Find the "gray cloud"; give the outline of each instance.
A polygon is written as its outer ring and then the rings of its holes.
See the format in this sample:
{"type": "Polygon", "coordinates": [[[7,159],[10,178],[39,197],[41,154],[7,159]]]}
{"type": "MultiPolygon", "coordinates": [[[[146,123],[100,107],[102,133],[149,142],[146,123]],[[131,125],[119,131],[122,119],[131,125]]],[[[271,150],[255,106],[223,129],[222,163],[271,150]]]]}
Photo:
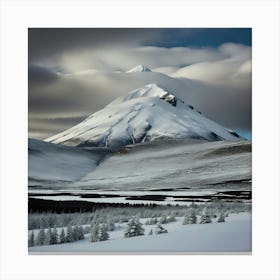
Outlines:
{"type": "Polygon", "coordinates": [[[45,28],[30,28],[28,32],[29,58],[30,63],[40,60],[47,60],[53,57],[58,57],[62,54],[74,50],[79,50],[87,48],[95,48],[107,46],[112,47],[112,42],[114,47],[121,46],[137,46],[151,39],[161,38],[158,29],[124,28],[45,28]]]}
{"type": "Polygon", "coordinates": [[[43,84],[49,84],[55,82],[58,78],[57,74],[51,71],[46,68],[31,64],[28,68],[28,78],[29,86],[34,86],[38,85],[40,86],[43,84]]]}
{"type": "Polygon", "coordinates": [[[125,32],[121,29],[112,29],[104,34],[104,29],[99,29],[92,33],[92,29],[29,29],[29,133],[30,137],[43,139],[76,124],[89,115],[101,109],[118,96],[125,95],[132,90],[150,83],[157,83],[182,98],[188,103],[193,105],[208,117],[232,129],[251,130],[251,48],[238,44],[224,44],[217,48],[210,47],[204,48],[183,47],[169,48],[150,46],[140,46],[142,42],[147,42],[151,38],[160,38],[161,34],[154,29],[144,32],[140,29],[125,32]],[[154,73],[139,73],[131,74],[114,72],[117,70],[124,71],[138,64],[144,64],[153,69],[154,73]]]}

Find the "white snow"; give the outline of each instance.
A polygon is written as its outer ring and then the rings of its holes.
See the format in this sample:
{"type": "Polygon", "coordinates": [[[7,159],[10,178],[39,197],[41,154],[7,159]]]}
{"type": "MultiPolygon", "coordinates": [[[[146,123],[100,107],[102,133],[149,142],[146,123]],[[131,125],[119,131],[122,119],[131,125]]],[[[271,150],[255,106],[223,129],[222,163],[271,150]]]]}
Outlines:
{"type": "Polygon", "coordinates": [[[195,138],[209,140],[229,140],[234,141],[242,139],[234,135],[227,129],[203,116],[194,110],[174,95],[156,84],[149,84],[141,88],[132,91],[126,96],[118,98],[101,110],[93,114],[79,124],[45,140],[53,143],[74,146],[81,144],[91,144],[95,146],[109,147],[116,149],[132,143],[144,142],[162,138],[185,138],[195,138]],[[175,98],[177,99],[177,106],[172,105],[168,101],[175,98]],[[159,98],[165,94],[168,93],[167,98],[168,100],[159,98]]]}
{"type": "Polygon", "coordinates": [[[29,180],[42,180],[65,181],[72,181],[77,180],[84,176],[89,172],[93,170],[101,159],[109,153],[104,149],[93,149],[89,151],[75,147],[69,147],[50,143],[33,139],[29,139],[28,142],[28,172],[29,180]]]}
{"type": "Polygon", "coordinates": [[[109,252],[115,253],[128,252],[144,253],[155,252],[177,253],[204,252],[245,252],[250,253],[252,250],[251,213],[240,213],[238,214],[232,214],[227,218],[225,223],[218,223],[214,222],[210,224],[206,224],[182,225],[182,218],[177,218],[176,222],[164,224],[169,233],[158,235],[147,235],[151,228],[155,229],[155,225],[144,225],[145,229],[145,235],[136,237],[124,238],[123,235],[126,224],[117,224],[115,230],[109,232],[111,240],[93,243],[89,242],[90,238],[89,234],[82,240],[70,243],[44,246],[29,247],[29,252],[33,253],[53,252],[90,252],[94,253],[109,252]]]}
{"type": "Polygon", "coordinates": [[[127,71],[126,73],[130,73],[145,72],[151,72],[151,68],[150,70],[147,66],[140,65],[138,65],[133,68],[127,71]]]}
{"type": "MultiPolygon", "coordinates": [[[[213,184],[234,180],[247,179],[251,179],[251,154],[250,150],[251,144],[245,141],[237,142],[220,141],[210,142],[198,142],[188,143],[184,141],[164,142],[158,141],[129,147],[102,162],[96,169],[86,175],[78,182],[72,185],[78,187],[86,186],[95,189],[103,189],[132,190],[173,189],[184,188],[188,187],[192,189],[203,188],[209,190],[213,189],[213,184]]],[[[190,190],[185,190],[187,196],[190,190]]]]}

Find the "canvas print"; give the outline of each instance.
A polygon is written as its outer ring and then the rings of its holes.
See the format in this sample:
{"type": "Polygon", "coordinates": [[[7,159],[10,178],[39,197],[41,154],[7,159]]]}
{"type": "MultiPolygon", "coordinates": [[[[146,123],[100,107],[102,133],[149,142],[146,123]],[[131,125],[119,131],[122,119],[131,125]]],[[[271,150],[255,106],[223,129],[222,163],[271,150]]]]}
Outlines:
{"type": "Polygon", "coordinates": [[[126,253],[190,254],[195,253],[251,253],[252,247],[251,234],[252,180],[251,153],[252,144],[251,59],[251,28],[28,28],[28,120],[28,250],[30,254],[61,253],[121,254],[126,253]]]}

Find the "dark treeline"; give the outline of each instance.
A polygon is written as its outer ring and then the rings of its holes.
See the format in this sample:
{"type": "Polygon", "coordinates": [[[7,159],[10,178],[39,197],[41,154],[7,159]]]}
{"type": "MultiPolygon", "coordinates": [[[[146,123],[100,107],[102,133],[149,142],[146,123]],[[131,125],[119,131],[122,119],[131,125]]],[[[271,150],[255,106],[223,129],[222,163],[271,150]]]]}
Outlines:
{"type": "Polygon", "coordinates": [[[70,201],[66,202],[68,208],[64,208],[65,206],[65,202],[55,201],[54,205],[57,205],[57,212],[47,204],[51,201],[36,200],[36,203],[43,202],[47,210],[43,211],[44,207],[37,207],[39,208],[36,212],[35,208],[30,209],[28,221],[28,230],[52,227],[61,227],[91,224],[97,222],[111,221],[115,223],[126,222],[132,217],[135,216],[139,218],[150,218],[166,216],[175,216],[182,217],[189,214],[190,211],[195,210],[197,215],[199,215],[206,210],[209,213],[216,214],[221,212],[232,213],[236,213],[251,210],[251,204],[236,202],[227,203],[219,201],[205,204],[193,203],[188,206],[164,205],[159,205],[151,204],[145,205],[137,204],[133,205],[129,204],[113,203],[86,203],[89,207],[86,212],[83,204],[75,204],[76,201],[70,201]]]}
{"type": "Polygon", "coordinates": [[[29,213],[38,212],[66,213],[85,212],[92,212],[100,208],[105,208],[109,207],[120,208],[132,207],[136,208],[147,207],[152,208],[150,207],[155,207],[159,206],[153,203],[147,204],[115,203],[97,202],[81,201],[58,201],[42,199],[32,198],[28,198],[28,209],[29,213]]]}

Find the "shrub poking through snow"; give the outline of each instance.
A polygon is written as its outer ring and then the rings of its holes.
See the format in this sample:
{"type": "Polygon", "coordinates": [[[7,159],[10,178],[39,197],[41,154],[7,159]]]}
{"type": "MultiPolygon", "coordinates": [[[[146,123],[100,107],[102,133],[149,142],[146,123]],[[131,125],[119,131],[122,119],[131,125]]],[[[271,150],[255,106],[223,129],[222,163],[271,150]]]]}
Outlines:
{"type": "Polygon", "coordinates": [[[185,216],[183,221],[182,224],[183,225],[192,224],[196,224],[197,222],[197,218],[195,212],[196,211],[191,211],[191,213],[189,215],[185,216]]]}
{"type": "Polygon", "coordinates": [[[206,213],[202,215],[200,219],[200,223],[199,221],[200,224],[212,223],[212,221],[210,215],[207,213],[206,213]]]}
{"type": "Polygon", "coordinates": [[[153,230],[151,229],[148,235],[153,235],[153,230]]]}
{"type": "Polygon", "coordinates": [[[159,234],[168,233],[167,229],[165,229],[159,222],[155,228],[154,232],[156,233],[154,234],[159,234]]]}
{"type": "Polygon", "coordinates": [[[127,225],[127,227],[124,233],[124,238],[131,237],[137,236],[144,235],[144,231],[145,231],[143,227],[142,228],[142,223],[137,219],[135,218],[131,218],[133,219],[130,219],[127,225]]]}

